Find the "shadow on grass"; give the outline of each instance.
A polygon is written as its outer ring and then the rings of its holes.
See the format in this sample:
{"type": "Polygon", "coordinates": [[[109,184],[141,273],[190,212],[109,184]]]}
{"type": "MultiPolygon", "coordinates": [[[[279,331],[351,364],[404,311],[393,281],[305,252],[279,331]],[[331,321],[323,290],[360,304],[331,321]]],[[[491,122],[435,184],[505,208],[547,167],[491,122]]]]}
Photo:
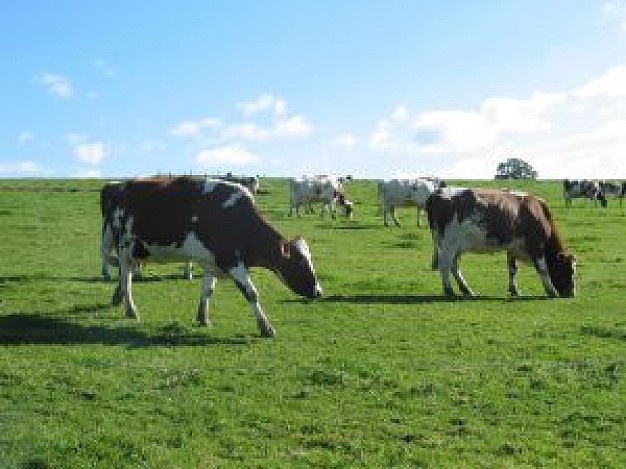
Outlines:
{"type": "Polygon", "coordinates": [[[506,302],[542,300],[547,300],[547,297],[537,296],[521,296],[516,298],[493,296],[480,295],[468,298],[462,296],[448,297],[441,295],[414,295],[392,294],[359,294],[355,295],[332,295],[324,297],[317,301],[332,303],[378,304],[416,304],[446,302],[465,302],[488,301],[501,301],[506,302]]]}
{"type": "Polygon", "coordinates": [[[348,230],[352,231],[359,230],[367,230],[374,229],[378,228],[378,225],[363,223],[352,221],[343,221],[339,224],[317,223],[316,228],[328,230],[348,230]]]}
{"type": "MultiPolygon", "coordinates": [[[[109,284],[114,286],[117,282],[117,275],[111,280],[104,280],[100,275],[92,276],[65,276],[53,275],[41,273],[35,274],[14,275],[6,276],[0,276],[0,285],[7,283],[25,283],[41,281],[64,281],[90,283],[96,283],[109,284]]],[[[134,282],[143,283],[157,282],[175,280],[182,280],[189,281],[183,277],[182,274],[154,274],[148,273],[139,278],[134,279],[134,282]]]]}
{"type": "Polygon", "coordinates": [[[62,318],[47,316],[39,314],[26,314],[18,313],[0,317],[0,345],[76,345],[80,344],[125,345],[131,347],[171,346],[202,346],[223,344],[228,345],[245,345],[249,344],[249,338],[242,336],[231,338],[218,338],[208,336],[204,333],[191,333],[184,327],[175,323],[167,325],[152,334],[133,328],[129,321],[129,327],[120,326],[82,325],[62,318]]]}

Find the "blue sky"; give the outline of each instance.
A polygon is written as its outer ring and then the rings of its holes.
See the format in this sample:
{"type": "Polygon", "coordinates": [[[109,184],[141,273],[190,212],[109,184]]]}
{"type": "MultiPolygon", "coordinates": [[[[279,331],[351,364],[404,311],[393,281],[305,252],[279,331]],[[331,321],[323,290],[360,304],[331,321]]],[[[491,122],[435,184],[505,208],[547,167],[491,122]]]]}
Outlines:
{"type": "Polygon", "coordinates": [[[626,179],[626,0],[384,0],[321,0],[137,1],[2,0],[0,10],[0,177],[132,177],[158,173],[225,173],[294,176],[313,173],[352,174],[357,177],[382,178],[409,175],[436,175],[451,178],[492,178],[498,162],[515,156],[530,162],[542,178],[585,177],[626,179]]]}

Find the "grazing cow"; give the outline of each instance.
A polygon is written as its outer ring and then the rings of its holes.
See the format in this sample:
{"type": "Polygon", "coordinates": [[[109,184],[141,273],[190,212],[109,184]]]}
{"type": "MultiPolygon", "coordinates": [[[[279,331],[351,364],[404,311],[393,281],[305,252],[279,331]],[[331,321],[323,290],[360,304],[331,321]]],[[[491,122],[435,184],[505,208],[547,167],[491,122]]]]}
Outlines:
{"type": "Polygon", "coordinates": [[[589,198],[593,200],[595,205],[599,200],[602,207],[606,207],[607,205],[606,199],[601,189],[600,185],[597,181],[587,180],[573,180],[565,179],[563,182],[563,187],[565,203],[566,206],[571,206],[573,198],[589,198]]]}
{"type": "Polygon", "coordinates": [[[600,189],[602,194],[607,201],[608,206],[608,198],[611,197],[620,199],[620,208],[622,205],[624,196],[624,192],[626,188],[626,182],[619,183],[607,181],[600,181],[600,189]]]}
{"type": "Polygon", "coordinates": [[[378,182],[378,197],[382,207],[384,226],[389,226],[388,217],[390,213],[393,221],[396,226],[400,226],[400,223],[396,216],[395,208],[402,206],[417,206],[417,225],[421,227],[421,214],[424,210],[427,199],[434,191],[446,185],[444,181],[436,178],[419,178],[415,179],[395,179],[378,182]]]}
{"type": "Polygon", "coordinates": [[[497,190],[479,189],[441,189],[429,197],[427,204],[428,218],[434,245],[433,269],[439,269],[445,294],[450,297],[455,296],[449,279],[451,271],[462,293],[467,296],[474,295],[463,278],[458,263],[459,256],[464,252],[491,252],[499,250],[507,251],[509,278],[509,291],[512,296],[519,295],[516,279],[517,270],[516,259],[532,262],[549,297],[572,297],[575,293],[575,260],[572,254],[567,253],[557,231],[555,223],[545,201],[532,195],[497,190]]]}
{"type": "Polygon", "coordinates": [[[300,208],[303,207],[308,211],[312,211],[312,203],[323,203],[321,216],[324,216],[325,211],[329,211],[333,219],[336,217],[336,208],[338,204],[342,208],[344,216],[351,219],[353,212],[353,203],[345,198],[343,191],[343,178],[334,179],[323,175],[310,177],[306,176],[296,179],[290,179],[290,205],[289,216],[293,215],[294,210],[299,217],[300,213],[300,208]]]}
{"type": "MultiPolygon", "coordinates": [[[[102,268],[101,272],[102,276],[105,280],[111,280],[111,266],[120,266],[117,257],[117,251],[114,241],[112,221],[113,221],[113,210],[117,205],[124,192],[127,183],[114,181],[106,183],[101,189],[100,194],[100,206],[102,219],[101,242],[101,262],[102,268]]],[[[193,267],[191,261],[187,261],[184,266],[183,271],[183,277],[189,280],[193,279],[193,267]]],[[[142,277],[141,266],[139,263],[133,266],[133,278],[138,279],[142,277]]]]}
{"type": "Polygon", "coordinates": [[[321,296],[321,288],[316,277],[307,243],[300,236],[288,242],[258,213],[251,193],[241,185],[214,179],[200,180],[189,176],[170,179],[133,180],[127,183],[113,210],[113,230],[119,253],[120,279],[112,300],[116,304],[123,303],[127,317],[139,317],[133,300],[131,266],[141,261],[162,261],[194,259],[204,270],[197,320],[202,325],[210,325],[209,304],[218,276],[230,276],[249,304],[256,318],[261,334],[267,337],[274,335],[274,330],[261,308],[258,292],[250,277],[249,267],[263,267],[275,272],[288,288],[298,295],[310,298],[321,296]]]}

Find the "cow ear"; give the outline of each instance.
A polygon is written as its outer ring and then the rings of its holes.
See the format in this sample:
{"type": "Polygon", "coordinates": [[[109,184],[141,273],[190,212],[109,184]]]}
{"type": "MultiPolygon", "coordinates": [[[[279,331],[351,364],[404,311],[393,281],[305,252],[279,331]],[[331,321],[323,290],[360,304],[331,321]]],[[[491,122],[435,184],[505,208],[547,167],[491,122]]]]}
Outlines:
{"type": "Polygon", "coordinates": [[[291,246],[289,242],[281,242],[280,249],[282,257],[285,258],[289,259],[291,256],[291,246]]]}

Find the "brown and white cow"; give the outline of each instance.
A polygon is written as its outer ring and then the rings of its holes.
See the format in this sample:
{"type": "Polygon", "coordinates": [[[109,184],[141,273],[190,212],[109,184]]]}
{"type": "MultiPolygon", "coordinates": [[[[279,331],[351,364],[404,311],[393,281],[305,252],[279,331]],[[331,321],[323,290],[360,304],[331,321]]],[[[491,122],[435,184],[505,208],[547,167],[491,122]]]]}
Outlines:
{"type": "Polygon", "coordinates": [[[489,252],[505,250],[507,254],[510,295],[519,295],[516,279],[518,259],[532,263],[541,279],[548,297],[572,297],[575,293],[575,257],[567,252],[548,207],[545,201],[532,195],[491,189],[440,189],[429,197],[427,204],[428,218],[434,245],[433,269],[439,269],[444,291],[447,296],[455,296],[450,280],[450,272],[454,276],[461,291],[466,296],[473,296],[472,292],[463,277],[458,264],[459,256],[465,252],[489,252]]]}
{"type": "MultiPolygon", "coordinates": [[[[114,242],[112,220],[113,222],[113,210],[118,203],[128,182],[112,181],[107,183],[101,188],[100,195],[100,206],[102,219],[101,240],[100,248],[101,254],[101,273],[104,280],[111,280],[111,266],[119,266],[119,262],[117,258],[117,250],[114,242]]],[[[191,261],[187,260],[183,268],[183,277],[189,280],[193,280],[193,266],[191,261]]],[[[133,277],[139,280],[142,276],[141,265],[137,264],[133,266],[133,277]]]]}
{"type": "Polygon", "coordinates": [[[209,302],[214,290],[217,276],[230,276],[249,303],[263,337],[272,336],[275,332],[260,306],[258,292],[250,277],[250,267],[263,267],[272,271],[296,294],[309,298],[320,297],[322,291],[316,276],[307,242],[300,237],[287,241],[257,212],[251,192],[240,185],[220,180],[180,177],[171,179],[153,179],[128,181],[114,208],[112,225],[119,254],[120,280],[112,299],[115,304],[123,303],[127,317],[138,317],[138,312],[133,300],[131,267],[136,263],[147,261],[164,261],[192,259],[204,268],[204,273],[197,318],[201,325],[210,325],[209,302]]]}

